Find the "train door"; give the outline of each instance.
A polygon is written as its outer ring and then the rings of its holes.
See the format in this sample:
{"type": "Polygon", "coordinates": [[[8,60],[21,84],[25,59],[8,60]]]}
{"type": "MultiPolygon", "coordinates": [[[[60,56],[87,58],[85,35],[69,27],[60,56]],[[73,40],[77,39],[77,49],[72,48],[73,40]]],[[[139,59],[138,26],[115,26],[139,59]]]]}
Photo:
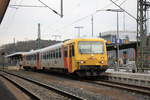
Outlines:
{"type": "Polygon", "coordinates": [[[72,70],[73,66],[74,56],[74,44],[70,44],[64,47],[64,64],[65,68],[69,69],[68,70],[68,72],[74,72],[72,70]]]}
{"type": "Polygon", "coordinates": [[[36,64],[37,62],[37,67],[36,65],[37,69],[40,69],[40,62],[39,58],[39,54],[38,52],[36,56],[37,56],[36,62],[37,60],[36,64]]]}
{"type": "Polygon", "coordinates": [[[74,48],[74,44],[70,44],[69,47],[69,72],[73,72],[75,63],[74,64],[75,59],[74,48]]]}
{"type": "Polygon", "coordinates": [[[70,44],[68,47],[69,51],[68,49],[68,64],[69,72],[72,72],[72,54],[71,53],[72,49],[70,44]]]}
{"type": "Polygon", "coordinates": [[[67,70],[68,68],[68,63],[67,60],[68,62],[67,57],[68,53],[67,55],[68,51],[67,46],[65,46],[63,47],[64,57],[64,66],[67,70]]]}

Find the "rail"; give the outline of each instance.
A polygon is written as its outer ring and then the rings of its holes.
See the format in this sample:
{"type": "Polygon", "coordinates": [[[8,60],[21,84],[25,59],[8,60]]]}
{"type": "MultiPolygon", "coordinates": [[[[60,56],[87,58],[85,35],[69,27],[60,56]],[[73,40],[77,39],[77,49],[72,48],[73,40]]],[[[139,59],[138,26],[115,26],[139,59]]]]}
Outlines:
{"type": "MultiPolygon", "coordinates": [[[[70,93],[66,91],[64,91],[60,89],[54,87],[46,84],[33,79],[22,77],[24,76],[20,76],[16,74],[15,74],[5,71],[3,71],[4,73],[18,77],[25,80],[33,83],[45,88],[55,92],[56,93],[57,93],[64,96],[70,98],[68,99],[79,100],[83,100],[85,99],[74,94],[70,93]]],[[[32,94],[31,92],[30,94],[34,96],[33,92],[32,94]]],[[[37,96],[38,100],[40,100],[39,97],[38,98],[37,96]]],[[[12,80],[10,79],[9,79],[10,81],[12,80]]],[[[5,77],[4,74],[3,76],[5,77]]],[[[18,83],[13,83],[16,84],[18,83]]],[[[29,92],[28,90],[27,92],[29,92]]]]}

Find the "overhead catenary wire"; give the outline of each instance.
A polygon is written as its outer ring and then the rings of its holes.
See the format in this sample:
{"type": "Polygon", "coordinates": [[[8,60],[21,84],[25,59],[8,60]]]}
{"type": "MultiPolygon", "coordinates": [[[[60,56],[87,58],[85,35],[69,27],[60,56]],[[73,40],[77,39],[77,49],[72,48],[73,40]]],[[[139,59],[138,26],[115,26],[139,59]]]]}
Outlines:
{"type": "Polygon", "coordinates": [[[62,16],[63,15],[59,13],[55,10],[50,7],[46,4],[40,0],[38,0],[38,1],[51,10],[56,14],[60,16],[61,18],[62,16]]]}
{"type": "MultiPolygon", "coordinates": [[[[92,13],[87,15],[87,16],[82,17],[64,26],[60,28],[56,29],[54,29],[54,32],[59,32],[60,34],[60,30],[61,30],[74,24],[84,20],[90,17],[92,16],[90,15],[93,15],[97,13],[96,11],[92,13]]],[[[112,5],[114,3],[109,3],[109,4],[101,8],[102,9],[104,9],[112,5]]],[[[121,3],[123,4],[126,0],[125,0],[121,3]]],[[[113,1],[116,2],[120,0],[118,0],[113,1]]]]}
{"type": "Polygon", "coordinates": [[[137,21],[137,18],[135,17],[131,14],[125,10],[120,6],[117,4],[112,0],[109,0],[123,11],[129,15],[131,17],[137,21]]]}
{"type": "MultiPolygon", "coordinates": [[[[71,23],[60,28],[55,30],[56,31],[60,31],[60,30],[72,25],[79,22],[84,20],[88,18],[91,18],[91,15],[93,15],[97,13],[97,11],[96,11],[92,13],[87,15],[87,16],[82,17],[72,22],[71,23]]],[[[101,8],[102,10],[106,8],[107,8],[113,4],[112,2],[107,5],[101,8]]],[[[124,0],[120,5],[124,4],[127,0],[124,0]]],[[[113,2],[118,2],[120,0],[116,0],[113,2]]]]}
{"type": "Polygon", "coordinates": [[[42,8],[47,6],[42,6],[30,5],[11,5],[8,7],[33,7],[42,8]]]}

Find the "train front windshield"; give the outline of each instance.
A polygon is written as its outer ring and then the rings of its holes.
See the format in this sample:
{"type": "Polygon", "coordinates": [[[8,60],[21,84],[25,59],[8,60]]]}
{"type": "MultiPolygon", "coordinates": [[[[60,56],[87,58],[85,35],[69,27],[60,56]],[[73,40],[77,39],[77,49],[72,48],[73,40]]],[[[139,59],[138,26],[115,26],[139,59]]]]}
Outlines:
{"type": "Polygon", "coordinates": [[[78,44],[79,53],[82,54],[100,54],[104,53],[104,43],[99,41],[80,41],[78,44]]]}

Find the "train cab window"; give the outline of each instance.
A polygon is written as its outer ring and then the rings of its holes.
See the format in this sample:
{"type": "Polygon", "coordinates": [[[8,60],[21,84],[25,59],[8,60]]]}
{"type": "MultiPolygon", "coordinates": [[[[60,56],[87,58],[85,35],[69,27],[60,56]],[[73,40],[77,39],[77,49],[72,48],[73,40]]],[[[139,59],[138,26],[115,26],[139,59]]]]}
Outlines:
{"type": "Polygon", "coordinates": [[[74,45],[71,45],[69,48],[69,57],[73,57],[75,55],[74,52],[74,45]]]}

